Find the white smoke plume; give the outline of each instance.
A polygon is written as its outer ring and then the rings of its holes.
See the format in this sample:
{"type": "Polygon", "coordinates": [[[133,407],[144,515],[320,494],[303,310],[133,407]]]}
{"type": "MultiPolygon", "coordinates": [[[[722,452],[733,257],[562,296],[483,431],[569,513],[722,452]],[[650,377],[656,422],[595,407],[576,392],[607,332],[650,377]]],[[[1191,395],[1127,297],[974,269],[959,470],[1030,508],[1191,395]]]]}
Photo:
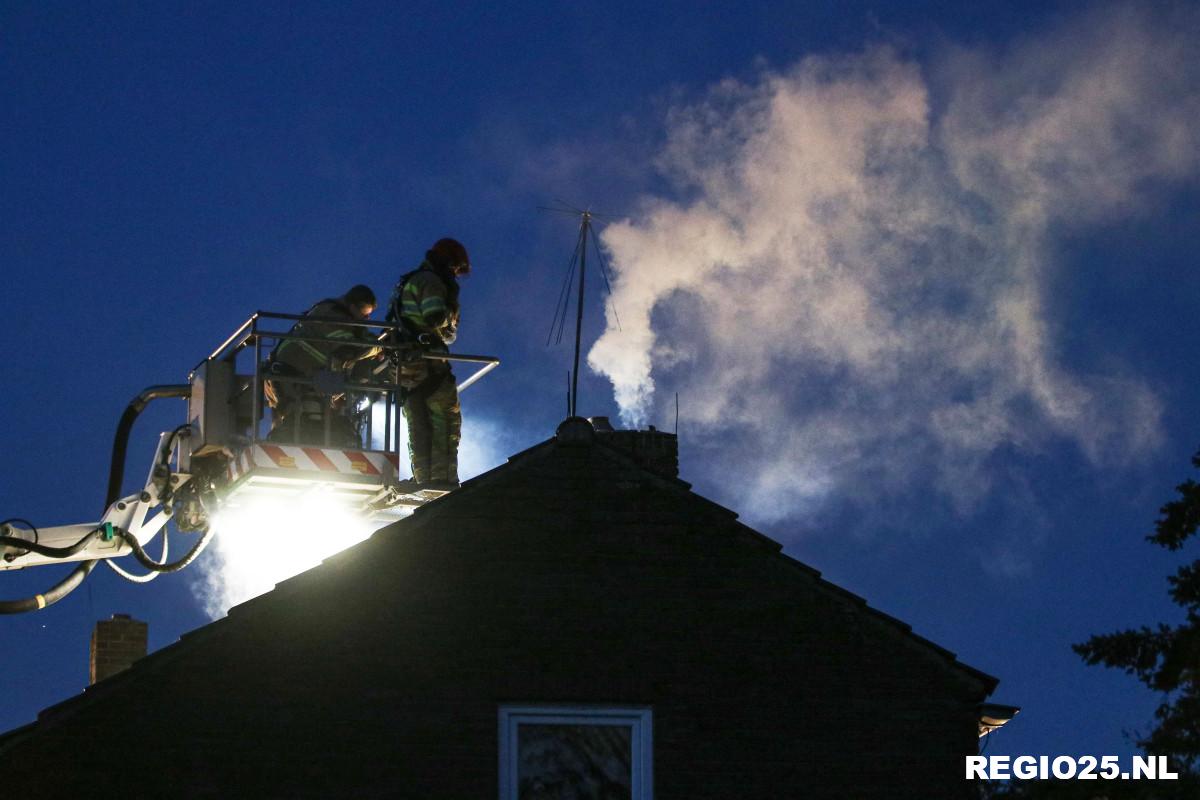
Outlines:
{"type": "Polygon", "coordinates": [[[1116,7],[999,54],[957,50],[929,68],[883,47],[847,57],[814,57],[747,83],[729,80],[711,88],[700,101],[671,111],[661,167],[677,184],[676,199],[646,199],[643,214],[606,228],[602,239],[613,258],[615,281],[608,329],[589,352],[588,364],[611,380],[623,418],[630,425],[669,415],[655,395],[656,379],[682,395],[685,424],[694,435],[722,431],[723,465],[749,492],[754,517],[769,520],[800,512],[832,489],[873,495],[902,490],[919,475],[930,477],[959,510],[969,509],[987,488],[985,461],[1002,448],[1034,449],[1052,437],[1073,440],[1094,464],[1118,462],[1156,446],[1161,408],[1156,395],[1127,368],[1089,375],[1064,363],[1056,344],[1048,286],[1061,267],[1052,256],[1056,236],[1142,212],[1166,189],[1197,174],[1200,92],[1197,14],[1187,11],[1163,15],[1116,7]]]}

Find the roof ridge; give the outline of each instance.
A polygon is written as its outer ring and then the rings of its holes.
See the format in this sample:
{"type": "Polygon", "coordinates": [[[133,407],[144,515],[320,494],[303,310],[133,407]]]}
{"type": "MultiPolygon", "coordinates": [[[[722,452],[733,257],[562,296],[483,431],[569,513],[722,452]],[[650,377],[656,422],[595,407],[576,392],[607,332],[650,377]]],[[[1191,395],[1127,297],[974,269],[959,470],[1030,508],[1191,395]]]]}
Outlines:
{"type": "Polygon", "coordinates": [[[551,456],[561,448],[592,447],[607,460],[637,471],[652,485],[678,496],[699,507],[722,528],[748,539],[808,578],[820,590],[860,610],[947,662],[947,667],[979,683],[989,696],[999,683],[998,679],[958,660],[955,653],[914,632],[909,624],[870,605],[864,598],[824,578],[821,572],[784,551],[784,544],[740,521],[738,513],[694,491],[690,483],[677,477],[664,475],[638,462],[631,454],[596,437],[586,442],[562,441],[556,435],[508,457],[505,462],[464,482],[461,487],[417,509],[408,516],[375,531],[369,538],[323,560],[320,564],[276,584],[273,589],[230,608],[226,615],[185,633],[174,642],[139,659],[131,667],[42,710],[35,721],[0,734],[0,750],[38,731],[43,725],[52,727],[72,715],[78,708],[103,699],[140,676],[190,652],[197,643],[240,629],[239,623],[260,606],[282,602],[314,580],[314,572],[323,578],[333,573],[326,569],[368,548],[384,546],[389,536],[416,534],[452,511],[458,503],[497,481],[551,456]]]}

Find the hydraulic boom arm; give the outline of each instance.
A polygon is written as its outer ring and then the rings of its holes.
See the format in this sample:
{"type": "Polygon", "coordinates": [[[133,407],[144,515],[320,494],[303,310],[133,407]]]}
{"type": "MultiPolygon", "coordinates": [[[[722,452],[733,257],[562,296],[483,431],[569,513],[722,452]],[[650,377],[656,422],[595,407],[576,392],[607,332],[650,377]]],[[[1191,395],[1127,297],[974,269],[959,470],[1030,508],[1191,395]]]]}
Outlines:
{"type": "Polygon", "coordinates": [[[188,474],[173,473],[166,467],[179,436],[178,431],[161,434],[155,458],[142,492],[119,499],[110,505],[99,522],[44,528],[20,528],[10,523],[0,524],[0,570],[22,569],[29,566],[116,557],[126,555],[147,544],[162,528],[174,511],[169,499],[191,478],[188,474]]]}

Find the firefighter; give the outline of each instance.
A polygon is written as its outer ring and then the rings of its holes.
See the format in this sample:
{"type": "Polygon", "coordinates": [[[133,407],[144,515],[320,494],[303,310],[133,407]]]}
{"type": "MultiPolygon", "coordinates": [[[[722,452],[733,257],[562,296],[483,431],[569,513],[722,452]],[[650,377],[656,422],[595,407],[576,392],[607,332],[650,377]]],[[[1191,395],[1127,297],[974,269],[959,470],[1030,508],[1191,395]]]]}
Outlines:
{"type": "Polygon", "coordinates": [[[458,449],[461,433],[461,414],[455,378],[448,361],[422,358],[422,353],[448,353],[448,347],[456,338],[459,319],[458,278],[470,272],[470,261],[465,247],[455,239],[442,238],[426,252],[425,259],[417,269],[401,277],[393,292],[387,319],[401,325],[397,379],[404,396],[403,410],[408,429],[410,458],[413,478],[418,487],[448,490],[458,487],[458,449]]]}
{"type": "Polygon", "coordinates": [[[264,395],[274,414],[268,440],[308,444],[361,447],[360,433],[343,408],[346,398],[345,392],[336,391],[336,375],[347,371],[359,362],[377,357],[382,349],[371,344],[365,327],[308,321],[309,317],[351,321],[365,321],[376,309],[376,297],[370,288],[360,283],[341,296],[323,300],[312,306],[292,328],[290,333],[306,337],[319,337],[325,340],[284,339],[275,347],[266,365],[267,379],[264,383],[264,395]]]}

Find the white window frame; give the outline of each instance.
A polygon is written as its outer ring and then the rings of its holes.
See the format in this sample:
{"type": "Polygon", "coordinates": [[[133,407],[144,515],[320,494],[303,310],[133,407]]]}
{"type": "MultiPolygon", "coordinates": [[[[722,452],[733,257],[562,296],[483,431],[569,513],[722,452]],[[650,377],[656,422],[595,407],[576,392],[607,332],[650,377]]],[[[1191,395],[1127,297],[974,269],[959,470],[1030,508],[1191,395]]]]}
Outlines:
{"type": "Polygon", "coordinates": [[[653,800],[653,755],[652,710],[644,707],[526,705],[504,705],[499,708],[499,800],[518,800],[518,734],[520,725],[544,724],[551,725],[596,725],[623,726],[631,728],[631,800],[653,800]]]}

